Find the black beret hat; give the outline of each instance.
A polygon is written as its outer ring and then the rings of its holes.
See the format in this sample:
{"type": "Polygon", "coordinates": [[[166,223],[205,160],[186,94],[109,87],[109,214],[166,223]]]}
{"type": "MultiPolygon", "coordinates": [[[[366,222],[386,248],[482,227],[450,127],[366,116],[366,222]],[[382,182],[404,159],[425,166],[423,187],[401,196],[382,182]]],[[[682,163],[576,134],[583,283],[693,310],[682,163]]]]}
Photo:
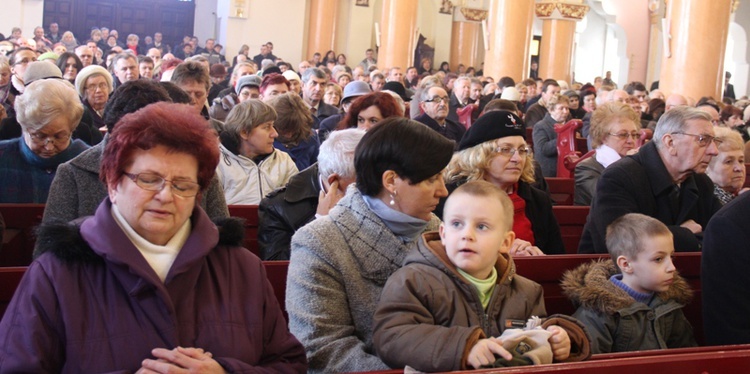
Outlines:
{"type": "Polygon", "coordinates": [[[526,139],[526,127],[523,121],[516,115],[508,111],[497,110],[488,112],[480,116],[474,124],[467,131],[459,144],[459,151],[469,148],[488,141],[510,136],[520,136],[526,139]]]}

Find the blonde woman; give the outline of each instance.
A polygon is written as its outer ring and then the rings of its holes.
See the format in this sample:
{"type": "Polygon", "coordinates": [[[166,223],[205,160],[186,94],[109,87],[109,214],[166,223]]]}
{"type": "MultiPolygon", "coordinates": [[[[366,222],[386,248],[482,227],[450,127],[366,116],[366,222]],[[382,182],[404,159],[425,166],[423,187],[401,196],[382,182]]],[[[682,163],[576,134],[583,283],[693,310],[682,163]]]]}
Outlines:
{"type": "Polygon", "coordinates": [[[591,205],[596,193],[596,184],[604,169],[619,159],[635,152],[639,135],[640,116],[628,105],[620,102],[610,102],[598,107],[593,113],[591,119],[590,136],[592,140],[592,148],[596,151],[594,155],[580,162],[575,169],[575,190],[574,205],[591,205]]]}
{"type": "Polygon", "coordinates": [[[746,177],[746,173],[744,151],[745,146],[741,135],[736,131],[726,127],[714,127],[714,132],[717,140],[722,140],[718,147],[719,154],[712,158],[705,173],[710,177],[714,184],[714,193],[723,204],[726,204],[735,198],[741,193],[745,191],[743,187],[746,177]]]}
{"type": "MultiPolygon", "coordinates": [[[[524,256],[550,254],[563,254],[565,251],[557,222],[552,211],[552,203],[547,194],[531,185],[534,181],[534,168],[532,155],[525,139],[526,129],[519,117],[508,111],[498,110],[485,113],[469,129],[459,144],[459,152],[454,155],[446,171],[447,188],[451,191],[467,181],[484,180],[492,183],[504,190],[514,203],[514,215],[513,230],[517,235],[510,252],[513,256],[524,256]]],[[[442,207],[436,208],[436,214],[442,214],[442,207]]]]}

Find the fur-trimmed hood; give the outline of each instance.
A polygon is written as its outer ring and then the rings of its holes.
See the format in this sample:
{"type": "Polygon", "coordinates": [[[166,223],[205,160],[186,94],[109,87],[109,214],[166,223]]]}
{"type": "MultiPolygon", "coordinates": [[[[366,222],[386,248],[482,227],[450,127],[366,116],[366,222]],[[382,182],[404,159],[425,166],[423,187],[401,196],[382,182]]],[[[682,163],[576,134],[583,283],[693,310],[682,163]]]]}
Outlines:
{"type": "MultiPolygon", "coordinates": [[[[65,262],[97,262],[103,260],[89,245],[84,239],[81,233],[81,225],[88,217],[68,222],[52,222],[42,224],[37,230],[37,238],[34,253],[34,259],[48,251],[65,262]]],[[[244,238],[244,218],[228,218],[213,220],[219,232],[219,245],[234,247],[242,247],[244,238]]]]}
{"type": "MultiPolygon", "coordinates": [[[[633,304],[634,299],[623,290],[612,283],[609,279],[612,275],[619,274],[619,270],[611,259],[589,262],[565,273],[561,285],[566,296],[571,299],[576,306],[581,306],[609,314],[613,314],[633,304]]],[[[680,304],[684,305],[688,303],[692,297],[692,291],[686,281],[675,272],[674,282],[666,292],[660,292],[655,295],[663,300],[673,300],[680,304]]]]}

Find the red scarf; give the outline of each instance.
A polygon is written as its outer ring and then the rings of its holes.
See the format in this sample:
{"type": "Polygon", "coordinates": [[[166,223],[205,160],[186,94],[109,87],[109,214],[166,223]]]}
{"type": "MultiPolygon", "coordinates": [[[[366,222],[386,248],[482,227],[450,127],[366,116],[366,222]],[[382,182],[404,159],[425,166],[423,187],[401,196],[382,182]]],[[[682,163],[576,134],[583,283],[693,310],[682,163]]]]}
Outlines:
{"type": "Polygon", "coordinates": [[[517,194],[518,183],[514,187],[513,192],[509,195],[514,207],[514,219],[512,228],[517,238],[528,241],[534,246],[534,235],[531,223],[527,216],[525,214],[526,201],[517,194]]]}

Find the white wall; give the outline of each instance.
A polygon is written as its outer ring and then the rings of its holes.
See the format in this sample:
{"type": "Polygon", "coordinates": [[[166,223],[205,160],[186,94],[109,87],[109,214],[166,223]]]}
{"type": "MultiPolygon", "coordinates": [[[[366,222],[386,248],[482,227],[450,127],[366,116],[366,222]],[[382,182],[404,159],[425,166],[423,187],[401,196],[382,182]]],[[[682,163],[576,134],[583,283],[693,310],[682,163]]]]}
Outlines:
{"type": "Polygon", "coordinates": [[[590,11],[585,18],[585,27],[580,33],[576,33],[576,46],[573,70],[575,74],[575,80],[583,83],[593,83],[595,76],[603,76],[602,68],[604,64],[605,46],[607,31],[606,23],[603,17],[595,12],[590,11]]]}
{"type": "Polygon", "coordinates": [[[21,27],[24,37],[33,37],[33,29],[37,26],[42,26],[44,4],[43,0],[2,0],[0,15],[0,33],[4,34],[6,38],[10,36],[13,27],[21,27]]]}
{"type": "Polygon", "coordinates": [[[750,67],[746,58],[747,50],[747,34],[745,29],[737,23],[733,22],[729,24],[729,33],[727,41],[727,46],[725,54],[724,66],[724,70],[729,72],[733,75],[730,81],[733,84],[736,97],[739,98],[747,94],[747,90],[748,78],[750,67]]]}
{"type": "MultiPolygon", "coordinates": [[[[260,46],[270,41],[274,44],[274,54],[295,65],[304,58],[303,54],[307,25],[306,21],[308,12],[306,2],[299,0],[247,0],[245,12],[247,18],[237,18],[229,17],[231,10],[231,0],[218,0],[217,8],[218,26],[218,41],[225,46],[227,59],[231,60],[236,54],[242,44],[247,44],[250,48],[250,58],[260,52],[260,46]]],[[[212,15],[204,15],[194,21],[196,25],[205,21],[204,17],[208,17],[212,15]]]]}
{"type": "Polygon", "coordinates": [[[217,0],[194,0],[195,6],[195,17],[193,34],[199,38],[201,45],[204,45],[206,39],[212,38],[216,39],[218,35],[217,32],[217,10],[218,4],[217,0]]]}

